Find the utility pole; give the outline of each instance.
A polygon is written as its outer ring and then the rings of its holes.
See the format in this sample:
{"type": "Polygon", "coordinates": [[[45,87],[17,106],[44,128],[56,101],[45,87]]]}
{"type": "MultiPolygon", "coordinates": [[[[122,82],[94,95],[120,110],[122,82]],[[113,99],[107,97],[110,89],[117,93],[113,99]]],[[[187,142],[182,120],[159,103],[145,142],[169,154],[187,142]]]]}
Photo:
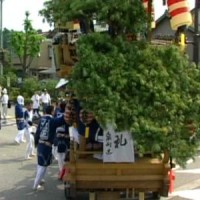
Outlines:
{"type": "Polygon", "coordinates": [[[194,37],[193,52],[193,60],[197,66],[199,65],[200,57],[199,53],[200,47],[200,28],[199,24],[200,10],[200,0],[195,0],[195,11],[194,16],[195,14],[194,19],[194,37]]]}
{"type": "Polygon", "coordinates": [[[3,76],[3,0],[0,0],[0,55],[1,53],[0,58],[0,76],[3,76]]]}
{"type": "Polygon", "coordinates": [[[148,15],[148,19],[147,30],[148,28],[147,33],[147,39],[150,43],[151,42],[152,36],[152,29],[151,25],[152,21],[152,0],[149,0],[147,6],[148,15]]]}

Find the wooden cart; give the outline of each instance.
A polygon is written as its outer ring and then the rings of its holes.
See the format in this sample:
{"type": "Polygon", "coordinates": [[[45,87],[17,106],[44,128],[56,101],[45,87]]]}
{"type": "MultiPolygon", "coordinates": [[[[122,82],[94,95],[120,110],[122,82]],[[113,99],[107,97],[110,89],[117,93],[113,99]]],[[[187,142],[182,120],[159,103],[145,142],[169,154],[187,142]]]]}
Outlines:
{"type": "Polygon", "coordinates": [[[168,196],[169,182],[169,178],[168,173],[170,169],[169,162],[169,158],[167,153],[165,153],[162,160],[156,158],[152,158],[148,157],[139,158],[133,163],[103,163],[102,160],[95,159],[92,155],[101,153],[103,152],[97,151],[85,151],[85,142],[84,138],[81,138],[81,145],[77,149],[77,144],[72,141],[70,151],[70,160],[66,163],[65,167],[67,172],[64,177],[65,187],[65,193],[66,199],[76,199],[77,193],[80,192],[89,192],[89,200],[102,200],[100,199],[108,200],[115,200],[120,199],[121,196],[126,199],[130,198],[134,199],[135,196],[138,196],[139,200],[144,200],[146,195],[151,193],[155,197],[152,199],[159,199],[160,196],[168,196]]]}

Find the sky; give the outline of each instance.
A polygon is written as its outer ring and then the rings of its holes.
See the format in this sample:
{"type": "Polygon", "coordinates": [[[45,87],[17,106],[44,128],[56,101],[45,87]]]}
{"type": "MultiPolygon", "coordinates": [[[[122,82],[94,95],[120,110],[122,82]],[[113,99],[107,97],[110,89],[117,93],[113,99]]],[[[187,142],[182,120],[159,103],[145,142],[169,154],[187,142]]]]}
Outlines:
{"type": "Polygon", "coordinates": [[[18,31],[24,30],[23,29],[23,24],[25,17],[25,12],[28,11],[29,11],[30,14],[29,19],[32,20],[32,24],[34,29],[43,29],[41,30],[46,31],[50,30],[50,27],[48,23],[43,23],[42,20],[43,19],[38,13],[43,7],[43,3],[47,0],[3,0],[3,28],[6,28],[10,30],[12,29],[18,31]]]}
{"type": "MultiPolygon", "coordinates": [[[[32,24],[34,29],[42,29],[43,31],[47,31],[51,29],[52,29],[49,25],[48,23],[43,23],[42,21],[42,17],[37,12],[43,8],[43,3],[47,0],[3,0],[3,28],[6,28],[10,30],[12,29],[16,31],[20,31],[23,30],[23,22],[25,18],[25,12],[29,10],[30,16],[28,17],[32,20],[32,24]]],[[[162,5],[163,0],[154,0],[155,10],[155,17],[156,19],[162,15],[166,9],[166,7],[162,5]]],[[[191,10],[194,6],[194,1],[196,0],[188,0],[191,10]]]]}

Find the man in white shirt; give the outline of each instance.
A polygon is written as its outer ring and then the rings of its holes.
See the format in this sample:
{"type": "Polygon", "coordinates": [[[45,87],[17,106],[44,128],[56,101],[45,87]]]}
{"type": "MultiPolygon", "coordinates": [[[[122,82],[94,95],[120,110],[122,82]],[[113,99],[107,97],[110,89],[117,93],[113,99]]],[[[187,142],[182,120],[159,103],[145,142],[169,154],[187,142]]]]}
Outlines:
{"type": "Polygon", "coordinates": [[[3,96],[1,97],[2,107],[2,115],[5,122],[6,122],[7,112],[8,105],[9,97],[7,93],[7,92],[6,88],[4,91],[3,89],[3,96]]]}
{"type": "Polygon", "coordinates": [[[49,105],[51,105],[51,98],[46,89],[44,89],[44,91],[41,96],[41,100],[43,109],[43,113],[45,113],[46,107],[49,105]]]}
{"type": "Polygon", "coordinates": [[[35,93],[32,97],[31,99],[33,103],[32,108],[33,106],[33,115],[37,114],[39,118],[40,116],[39,110],[40,106],[40,97],[37,93],[36,91],[35,93]]]}

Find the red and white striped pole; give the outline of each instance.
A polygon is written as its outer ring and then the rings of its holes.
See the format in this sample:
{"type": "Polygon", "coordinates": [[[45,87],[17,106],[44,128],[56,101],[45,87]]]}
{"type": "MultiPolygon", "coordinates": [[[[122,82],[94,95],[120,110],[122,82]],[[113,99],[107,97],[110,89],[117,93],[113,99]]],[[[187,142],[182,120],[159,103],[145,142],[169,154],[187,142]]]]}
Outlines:
{"type": "Polygon", "coordinates": [[[179,27],[184,26],[188,26],[192,24],[192,18],[189,7],[188,0],[168,0],[167,2],[169,13],[171,17],[170,23],[171,21],[171,27],[173,30],[177,30],[179,27]]]}

